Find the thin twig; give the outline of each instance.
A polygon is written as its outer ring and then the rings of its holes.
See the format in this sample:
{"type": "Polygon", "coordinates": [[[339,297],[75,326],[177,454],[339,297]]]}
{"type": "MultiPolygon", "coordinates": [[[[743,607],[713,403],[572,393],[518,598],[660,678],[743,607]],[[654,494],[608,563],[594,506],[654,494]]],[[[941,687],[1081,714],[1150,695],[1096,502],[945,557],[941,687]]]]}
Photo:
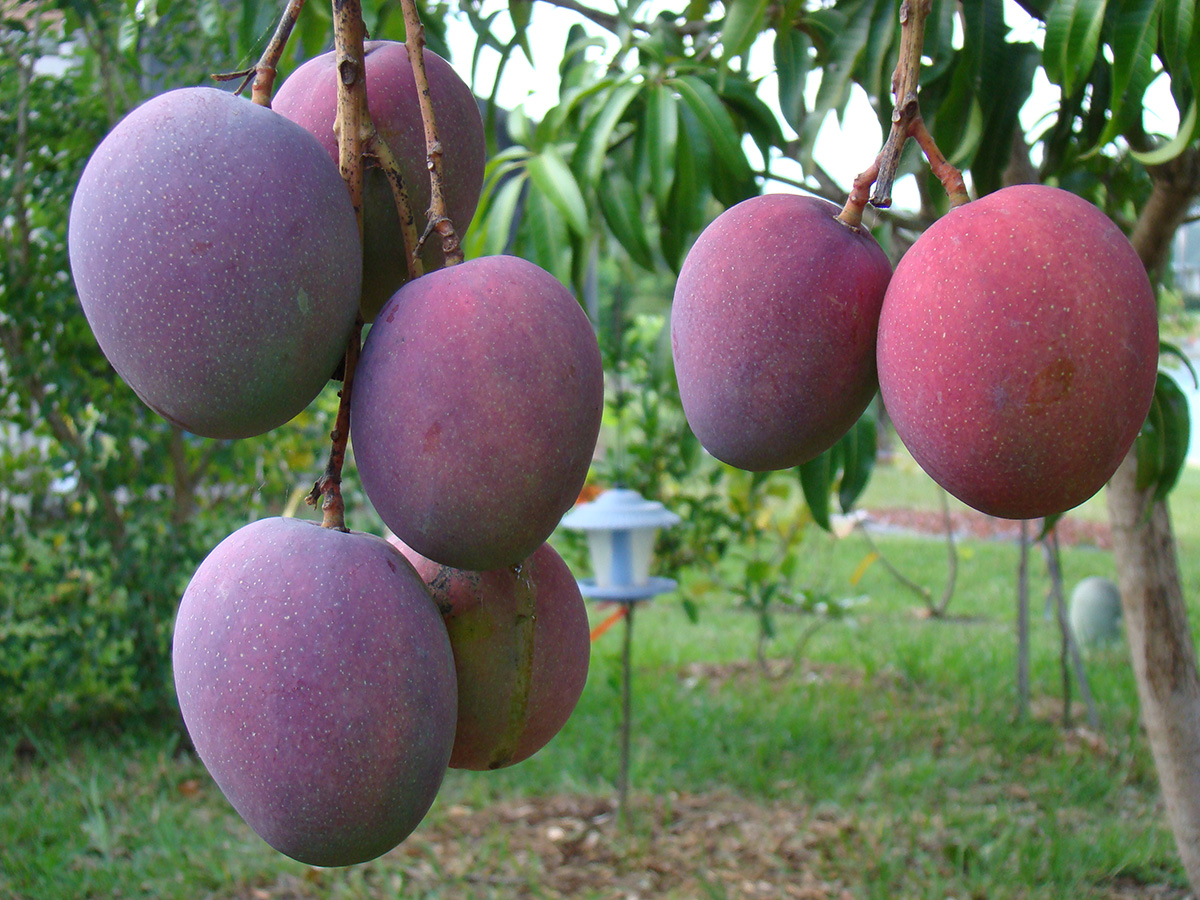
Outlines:
{"type": "Polygon", "coordinates": [[[367,154],[375,159],[390,185],[396,207],[406,254],[406,264],[410,281],[424,274],[423,264],[419,256],[420,237],[417,230],[416,219],[399,164],[394,154],[379,132],[373,129],[373,134],[367,144],[367,154]]]}
{"type": "MultiPolygon", "coordinates": [[[[360,239],[363,233],[363,143],[373,132],[367,105],[364,47],[365,31],[360,3],[356,0],[333,0],[336,65],[339,77],[335,129],[339,144],[339,168],[348,189],[357,220],[360,239]]],[[[331,451],[325,470],[306,499],[314,507],[323,495],[323,527],[346,531],[344,500],[341,493],[341,476],[349,435],[353,377],[359,355],[362,323],[359,319],[352,330],[347,346],[337,418],[331,436],[331,451]]]]}
{"type": "Polygon", "coordinates": [[[446,266],[461,263],[464,258],[460,239],[448,214],[444,188],[443,161],[443,148],[439,138],[424,57],[424,29],[414,0],[401,0],[406,30],[406,45],[418,93],[426,140],[427,164],[430,173],[431,201],[428,213],[428,224],[418,243],[419,248],[434,231],[441,236],[446,266]]]}
{"type": "Polygon", "coordinates": [[[237,72],[218,74],[212,76],[215,81],[222,82],[241,79],[242,81],[235,93],[240,95],[249,84],[253,83],[252,94],[252,101],[258,105],[270,107],[278,63],[286,46],[305,0],[289,0],[271,39],[255,67],[237,72]]]}
{"type": "Polygon", "coordinates": [[[1093,731],[1098,731],[1100,727],[1099,715],[1075,637],[1069,623],[1064,596],[1061,557],[1057,529],[1053,527],[1042,540],[1043,552],[1051,584],[1051,592],[1055,601],[1062,643],[1062,662],[1064,693],[1063,727],[1070,726],[1070,678],[1067,663],[1073,669],[1085,706],[1088,722],[1093,731]]]}
{"type": "Polygon", "coordinates": [[[320,501],[323,515],[322,526],[342,531],[349,531],[345,523],[345,504],[341,489],[341,476],[348,444],[350,425],[350,408],[354,375],[360,351],[362,322],[360,317],[355,323],[346,351],[342,387],[339,393],[339,405],[334,428],[331,433],[331,449],[325,470],[305,499],[308,504],[315,507],[320,501]]]}
{"type": "Polygon", "coordinates": [[[855,179],[851,192],[838,219],[852,228],[861,227],[862,214],[868,202],[878,209],[891,206],[891,190],[896,177],[903,148],[910,137],[917,138],[935,173],[942,183],[955,206],[968,200],[960,173],[945,160],[921,119],[918,101],[918,92],[925,23],[932,6],[931,0],[903,0],[900,9],[901,36],[898,62],[892,80],[894,103],[891,128],[882,148],[872,165],[855,179]]]}
{"type": "Polygon", "coordinates": [[[927,607],[931,604],[931,594],[929,590],[906,576],[881,552],[864,523],[860,522],[857,526],[864,537],[871,551],[893,577],[905,587],[920,597],[927,607]]]}
{"type": "Polygon", "coordinates": [[[940,600],[936,606],[930,606],[930,612],[933,617],[940,617],[944,615],[953,596],[956,587],[958,567],[958,555],[950,509],[948,493],[939,487],[943,524],[946,536],[948,563],[947,581],[940,600]]]}

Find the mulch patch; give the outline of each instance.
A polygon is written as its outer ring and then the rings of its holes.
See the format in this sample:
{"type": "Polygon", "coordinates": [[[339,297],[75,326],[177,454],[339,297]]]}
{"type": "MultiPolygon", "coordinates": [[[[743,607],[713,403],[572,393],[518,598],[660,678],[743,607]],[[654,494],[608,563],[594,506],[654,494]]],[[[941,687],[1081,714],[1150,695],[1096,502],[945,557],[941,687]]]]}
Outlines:
{"type": "MultiPolygon", "coordinates": [[[[616,900],[722,897],[731,900],[856,900],[858,888],[827,874],[838,870],[850,848],[874,845],[877,840],[844,810],[812,807],[793,801],[752,801],[723,790],[704,794],[681,793],[632,799],[628,829],[618,829],[613,798],[581,795],[553,795],[500,802],[480,808],[453,805],[422,826],[406,842],[374,864],[362,867],[355,896],[437,898],[444,900],[487,898],[555,900],[585,896],[616,900]]],[[[309,869],[302,877],[290,875],[235,895],[234,900],[305,900],[317,896],[341,896],[334,884],[344,877],[338,870],[309,869]]],[[[1187,891],[1123,876],[1108,887],[1110,900],[1186,900],[1187,891]]]]}
{"type": "MultiPolygon", "coordinates": [[[[951,523],[956,539],[1000,540],[1017,541],[1020,537],[1020,522],[1016,520],[1000,519],[969,509],[957,509],[951,512],[951,523]]],[[[898,508],[872,508],[865,511],[867,527],[877,526],[929,535],[945,535],[945,525],[941,511],[898,508]]],[[[1065,515],[1056,525],[1060,544],[1074,546],[1085,545],[1104,550],[1112,550],[1112,535],[1108,523],[1091,521],[1065,515]]],[[[1034,539],[1041,532],[1042,520],[1032,520],[1029,532],[1034,539]]]]}

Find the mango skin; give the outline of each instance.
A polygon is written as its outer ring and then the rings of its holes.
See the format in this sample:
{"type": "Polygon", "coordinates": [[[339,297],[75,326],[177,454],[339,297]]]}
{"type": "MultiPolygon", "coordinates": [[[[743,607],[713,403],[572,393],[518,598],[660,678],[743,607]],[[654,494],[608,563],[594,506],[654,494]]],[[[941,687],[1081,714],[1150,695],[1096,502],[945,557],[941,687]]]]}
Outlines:
{"type": "Polygon", "coordinates": [[[173,636],[173,666],[180,708],[197,752],[225,796],[249,825],[276,850],[313,866],[342,866],[367,861],[395,847],[415,828],[430,807],[443,779],[454,738],[457,692],[453,658],[443,622],[422,581],[402,555],[382,538],[360,533],[345,533],[297,519],[267,518],[243,527],[220,543],[198,568],[183,596],[173,636]]]}
{"type": "Polygon", "coordinates": [[[564,286],[539,266],[516,257],[492,256],[435,271],[404,285],[384,308],[365,339],[354,383],[351,411],[351,442],[364,491],[387,527],[421,555],[455,568],[484,571],[521,563],[544,543],[582,489],[598,437],[603,401],[603,371],[597,339],[586,314],[564,286]]]}
{"type": "Polygon", "coordinates": [[[888,259],[866,229],[853,229],[836,220],[839,207],[818,198],[780,194],[752,198],[727,209],[704,230],[689,252],[677,280],[671,315],[672,350],[683,408],[692,431],[711,455],[737,468],[758,471],[787,468],[807,462],[833,445],[858,419],[876,392],[875,341],[880,306],[892,270],[888,259]]]}
{"type": "Polygon", "coordinates": [[[106,136],[87,163],[71,205],[68,240],[71,269],[85,315],[104,354],[117,372],[150,408],[186,431],[213,438],[248,438],[286,423],[315,399],[344,354],[357,309],[361,283],[361,251],[353,208],[337,169],[308,132],[273,111],[213,88],[183,88],[157,96],[135,109],[106,136]]]}
{"type": "Polygon", "coordinates": [[[408,558],[427,585],[444,618],[454,655],[459,694],[457,730],[449,767],[486,771],[522,762],[546,745],[561,729],[572,713],[585,686],[590,661],[590,629],[584,600],[568,566],[549,544],[544,544],[520,566],[482,572],[455,569],[430,561],[393,538],[394,545],[408,558]],[[521,592],[524,588],[533,592],[532,654],[523,649],[521,592]],[[518,723],[511,722],[515,710],[524,711],[518,723]],[[529,667],[523,678],[519,670],[523,663],[529,667]]]}
{"type": "Polygon", "coordinates": [[[1111,476],[1129,450],[1150,408],[1157,373],[1158,331],[1155,296],[1141,261],[1125,236],[1098,208],[1065,190],[1038,185],[1008,187],[951,211],[924,233],[901,260],[887,292],[880,323],[878,358],[882,398],[897,432],[920,466],[950,493],[980,511],[1002,518],[1036,518],[1066,511],[1093,496],[1111,476]]]}
{"type": "MultiPolygon", "coordinates": [[[[374,124],[397,159],[416,222],[418,237],[424,230],[431,197],[430,178],[426,162],[426,142],[418,95],[407,50],[403,42],[369,41],[364,44],[368,106],[374,124]]],[[[474,94],[446,60],[428,49],[424,55],[439,139],[443,147],[442,163],[447,210],[460,239],[472,221],[482,190],[487,148],[482,120],[474,94]]],[[[391,186],[370,157],[364,173],[364,222],[362,314],[365,322],[372,322],[383,305],[408,278],[404,245],[391,186]]],[[[281,84],[272,102],[275,110],[314,133],[336,164],[339,152],[334,127],[338,81],[335,55],[331,51],[304,62],[281,84]]],[[[427,272],[444,264],[440,235],[431,234],[421,254],[427,272]]]]}

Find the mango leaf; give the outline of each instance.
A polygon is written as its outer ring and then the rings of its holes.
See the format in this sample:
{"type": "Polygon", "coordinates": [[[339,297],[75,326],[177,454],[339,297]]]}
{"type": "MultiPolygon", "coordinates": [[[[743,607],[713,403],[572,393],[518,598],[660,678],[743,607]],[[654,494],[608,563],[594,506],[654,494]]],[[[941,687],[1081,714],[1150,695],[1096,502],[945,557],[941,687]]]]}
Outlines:
{"type": "Polygon", "coordinates": [[[1148,415],[1135,441],[1134,447],[1137,459],[1136,485],[1139,491],[1146,491],[1160,479],[1164,470],[1165,457],[1163,411],[1159,398],[1156,383],[1156,391],[1148,415]]]}
{"type": "Polygon", "coordinates": [[[605,159],[610,151],[609,144],[616,126],[624,115],[630,104],[642,89],[643,83],[627,77],[614,87],[599,110],[588,119],[575,150],[572,161],[575,172],[588,184],[598,183],[605,159]]]}
{"type": "MultiPolygon", "coordinates": [[[[718,160],[736,184],[734,189],[748,182],[753,183],[753,174],[741,145],[741,133],[736,127],[731,116],[712,87],[698,76],[684,75],[670,81],[699,122],[718,160]]],[[[714,189],[723,186],[714,184],[714,189]]]]}
{"type": "Polygon", "coordinates": [[[817,61],[822,67],[821,81],[811,115],[805,125],[805,145],[810,148],[827,113],[832,110],[843,110],[849,98],[852,76],[858,61],[869,40],[873,9],[873,5],[861,0],[843,6],[844,21],[839,29],[833,34],[828,53],[818,57],[817,61]]]}
{"type": "MultiPolygon", "coordinates": [[[[317,5],[316,8],[310,8],[299,17],[296,27],[302,50],[306,57],[312,57],[318,55],[325,50],[329,43],[332,29],[332,19],[331,10],[326,8],[322,5],[317,5]]],[[[291,54],[286,54],[280,63],[291,62],[288,58],[291,54]]]]}
{"type": "Polygon", "coordinates": [[[1161,406],[1162,444],[1162,467],[1156,482],[1154,496],[1157,501],[1163,500],[1176,485],[1186,464],[1190,437],[1190,420],[1188,400],[1172,376],[1160,370],[1155,389],[1155,402],[1161,406]]]}
{"type": "Polygon", "coordinates": [[[701,227],[704,205],[704,197],[711,171],[711,151],[698,120],[686,104],[679,104],[678,109],[680,125],[676,143],[675,171],[665,212],[659,216],[660,226],[660,246],[668,264],[677,274],[681,265],[690,235],[701,227]]]}
{"type": "Polygon", "coordinates": [[[509,12],[515,34],[514,39],[521,48],[530,64],[534,64],[533,56],[528,39],[528,27],[531,20],[533,4],[531,0],[509,0],[509,12]]]}
{"type": "MultiPolygon", "coordinates": [[[[931,64],[922,66],[921,79],[923,84],[938,78],[958,59],[954,43],[958,3],[954,0],[934,0],[930,14],[926,21],[923,55],[931,59],[931,64]]],[[[969,9],[964,9],[964,17],[967,22],[971,22],[971,13],[969,9]]]]}
{"type": "Polygon", "coordinates": [[[801,465],[798,470],[802,491],[815,523],[825,531],[832,532],[830,520],[830,503],[833,481],[837,467],[835,457],[840,456],[840,449],[836,445],[815,458],[801,465]]]}
{"type": "Polygon", "coordinates": [[[1160,8],[1158,0],[1122,0],[1114,17],[1110,46],[1113,54],[1112,76],[1111,113],[1108,125],[1097,143],[1097,147],[1105,145],[1125,130],[1127,116],[1122,113],[1131,108],[1140,118],[1143,97],[1154,76],[1153,57],[1158,45],[1158,19],[1160,8]]]}
{"type": "MultiPolygon", "coordinates": [[[[568,239],[569,229],[564,226],[564,218],[559,207],[540,191],[533,191],[527,195],[520,226],[523,237],[528,238],[531,254],[528,258],[536,262],[565,284],[571,283],[571,245],[568,239]]],[[[524,256],[529,251],[524,250],[520,255],[524,256]]]]}
{"type": "Polygon", "coordinates": [[[526,183],[526,172],[504,181],[494,193],[485,207],[486,214],[483,220],[483,228],[479,238],[483,244],[479,255],[500,255],[508,250],[513,230],[516,226],[518,206],[526,183]]]}
{"type": "Polygon", "coordinates": [[[1190,358],[1175,344],[1164,340],[1160,340],[1159,351],[1161,355],[1165,355],[1172,356],[1178,359],[1191,376],[1193,385],[1196,389],[1200,389],[1200,376],[1190,358]]]}
{"type": "Polygon", "coordinates": [[[842,474],[839,487],[839,504],[844,514],[848,513],[867,486],[875,463],[877,448],[877,426],[873,414],[864,414],[840,441],[842,464],[842,474]]]}
{"type": "Polygon", "coordinates": [[[641,125],[639,149],[645,161],[657,210],[661,216],[667,206],[672,184],[679,127],[675,96],[668,87],[661,83],[651,85],[646,91],[641,125]]]}
{"type": "Polygon", "coordinates": [[[798,132],[802,129],[806,113],[804,90],[810,66],[810,40],[805,33],[794,27],[777,30],[773,50],[779,88],[779,106],[785,122],[798,132]]]}
{"type": "Polygon", "coordinates": [[[1197,41],[1194,29],[1196,6],[1195,0],[1165,0],[1162,4],[1162,15],[1160,33],[1164,60],[1167,70],[1174,76],[1182,73],[1189,68],[1190,52],[1192,45],[1197,41]]]}
{"type": "Polygon", "coordinates": [[[979,145],[984,128],[983,115],[970,66],[962,65],[953,70],[949,91],[931,116],[930,127],[938,147],[955,166],[962,166],[972,158],[979,145]]]}
{"type": "Polygon", "coordinates": [[[978,0],[978,2],[963,4],[963,50],[977,87],[982,84],[985,77],[1003,64],[1002,54],[1005,47],[1008,30],[1004,17],[1003,0],[978,0]]]}
{"type": "Polygon", "coordinates": [[[735,116],[737,121],[754,141],[765,159],[769,159],[772,147],[784,148],[786,142],[777,117],[768,105],[758,96],[756,84],[736,74],[725,76],[718,95],[735,116]]]}
{"type": "Polygon", "coordinates": [[[1146,166],[1161,165],[1177,157],[1187,149],[1190,144],[1197,125],[1197,100],[1194,98],[1182,123],[1178,134],[1168,143],[1150,151],[1142,152],[1131,150],[1131,156],[1146,166]]]}
{"type": "Polygon", "coordinates": [[[591,99],[610,90],[616,82],[610,78],[597,79],[590,78],[577,85],[560,84],[560,101],[546,113],[537,129],[537,138],[540,143],[549,143],[557,141],[561,137],[578,134],[578,130],[573,123],[574,119],[588,114],[583,111],[591,99]]]}
{"type": "Polygon", "coordinates": [[[556,147],[552,145],[544,148],[538,155],[531,157],[527,165],[530,178],[540,193],[546,197],[562,215],[569,228],[580,237],[587,236],[589,229],[589,218],[585,201],[572,171],[556,147]]]}
{"type": "Polygon", "coordinates": [[[1027,42],[1003,42],[1000,48],[999,63],[981,73],[979,96],[982,105],[984,129],[969,166],[980,196],[1002,187],[1003,172],[1009,164],[1014,133],[1020,127],[1019,118],[1020,110],[1032,92],[1033,79],[1038,67],[1040,52],[1034,44],[1027,42]]]}
{"type": "Polygon", "coordinates": [[[724,49],[723,59],[725,62],[746,52],[757,37],[762,28],[763,17],[768,4],[766,0],[730,0],[726,5],[726,11],[721,32],[721,42],[724,49]]]}
{"type": "Polygon", "coordinates": [[[1099,50],[1100,39],[1107,0],[1061,0],[1050,9],[1047,20],[1043,51],[1043,64],[1047,77],[1062,88],[1065,94],[1072,95],[1084,85],[1087,74],[1091,71],[1099,50]]]}
{"type": "Polygon", "coordinates": [[[855,76],[870,96],[880,101],[883,106],[889,106],[886,102],[891,93],[891,77],[894,66],[892,49],[894,45],[897,31],[898,16],[893,0],[875,0],[870,18],[866,44],[856,66],[855,76]]]}
{"type": "Polygon", "coordinates": [[[697,624],[699,621],[699,609],[695,602],[684,596],[681,600],[681,606],[686,616],[691,624],[697,624]]]}
{"type": "Polygon", "coordinates": [[[647,236],[640,203],[641,196],[630,179],[626,177],[611,177],[605,176],[597,191],[603,217],[612,233],[637,264],[648,270],[654,270],[655,262],[647,236]]]}
{"type": "MultiPolygon", "coordinates": [[[[197,22],[206,37],[215,37],[223,26],[225,21],[225,10],[220,0],[200,0],[197,9],[197,22]]],[[[5,27],[11,27],[6,20],[5,27]]]]}
{"type": "Polygon", "coordinates": [[[1053,513],[1043,519],[1042,527],[1036,539],[1038,541],[1044,540],[1049,536],[1063,516],[1063,513],[1053,513]]]}

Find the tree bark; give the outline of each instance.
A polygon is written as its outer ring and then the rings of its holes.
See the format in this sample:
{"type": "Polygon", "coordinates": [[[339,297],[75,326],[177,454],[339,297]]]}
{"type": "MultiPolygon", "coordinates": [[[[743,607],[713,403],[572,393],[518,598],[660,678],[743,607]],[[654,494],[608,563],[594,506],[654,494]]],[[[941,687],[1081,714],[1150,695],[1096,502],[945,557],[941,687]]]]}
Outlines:
{"type": "MultiPolygon", "coordinates": [[[[1136,457],[1131,452],[1108,485],[1107,497],[1126,631],[1147,740],[1153,755],[1168,818],[1192,891],[1200,895],[1200,676],[1179,573],[1175,541],[1166,504],[1153,501],[1152,491],[1138,490],[1136,457]]],[[[1149,169],[1155,186],[1136,224],[1130,240],[1153,277],[1168,256],[1170,241],[1200,190],[1200,149],[1194,147],[1173,162],[1149,169]]]]}
{"type": "Polygon", "coordinates": [[[1136,458],[1129,456],[1109,484],[1108,498],[1126,633],[1139,695],[1142,720],[1154,759],[1169,822],[1193,891],[1200,890],[1200,678],[1183,596],[1168,508],[1163,503],[1154,503],[1147,520],[1144,513],[1147,497],[1136,485],[1136,458]]]}

